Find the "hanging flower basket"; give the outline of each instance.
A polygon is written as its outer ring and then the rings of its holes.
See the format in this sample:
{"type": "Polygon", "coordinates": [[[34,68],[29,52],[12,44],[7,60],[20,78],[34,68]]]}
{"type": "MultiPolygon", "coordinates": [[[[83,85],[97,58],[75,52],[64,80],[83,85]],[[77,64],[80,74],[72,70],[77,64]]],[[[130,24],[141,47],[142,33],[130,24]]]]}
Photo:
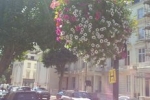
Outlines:
{"type": "Polygon", "coordinates": [[[55,17],[56,23],[56,33],[58,37],[57,36],[57,41],[66,40],[66,47],[68,48],[78,55],[83,57],[86,60],[90,60],[94,61],[94,63],[103,65],[106,59],[107,58],[111,58],[114,56],[120,57],[122,56],[122,52],[124,49],[124,45],[125,41],[131,34],[132,24],[132,20],[129,19],[130,13],[125,7],[125,6],[122,2],[122,5],[116,2],[114,2],[110,0],[70,0],[68,1],[60,4],[55,8],[57,12],[55,17]]]}

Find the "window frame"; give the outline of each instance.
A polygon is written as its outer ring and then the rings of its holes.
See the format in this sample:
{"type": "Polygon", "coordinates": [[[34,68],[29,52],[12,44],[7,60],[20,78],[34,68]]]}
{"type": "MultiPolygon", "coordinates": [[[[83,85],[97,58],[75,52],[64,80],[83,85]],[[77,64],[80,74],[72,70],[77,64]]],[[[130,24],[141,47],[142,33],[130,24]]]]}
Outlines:
{"type": "Polygon", "coordinates": [[[138,9],[137,10],[137,19],[140,19],[144,17],[144,8],[143,7],[138,9]]]}
{"type": "Polygon", "coordinates": [[[138,61],[139,63],[147,61],[146,60],[146,53],[145,48],[142,48],[138,49],[138,61]]]}

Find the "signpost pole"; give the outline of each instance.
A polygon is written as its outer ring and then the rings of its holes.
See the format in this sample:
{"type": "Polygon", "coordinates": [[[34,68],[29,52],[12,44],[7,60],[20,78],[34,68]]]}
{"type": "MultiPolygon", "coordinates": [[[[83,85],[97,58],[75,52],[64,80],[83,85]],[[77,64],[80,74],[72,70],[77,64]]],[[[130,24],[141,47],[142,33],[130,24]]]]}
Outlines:
{"type": "Polygon", "coordinates": [[[116,71],[116,81],[117,82],[113,83],[113,100],[118,100],[118,95],[119,97],[118,93],[119,95],[119,59],[117,57],[114,61],[113,67],[116,71]]]}

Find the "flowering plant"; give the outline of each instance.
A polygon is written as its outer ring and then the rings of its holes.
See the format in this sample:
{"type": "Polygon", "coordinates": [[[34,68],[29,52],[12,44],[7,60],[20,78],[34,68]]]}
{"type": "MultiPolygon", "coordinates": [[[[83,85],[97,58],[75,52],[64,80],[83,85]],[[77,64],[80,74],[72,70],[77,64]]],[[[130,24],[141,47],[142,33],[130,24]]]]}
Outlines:
{"type": "Polygon", "coordinates": [[[94,63],[103,65],[105,62],[106,58],[111,58],[115,56],[120,57],[122,57],[122,52],[124,49],[124,44],[126,39],[131,35],[132,27],[132,20],[130,20],[129,15],[130,17],[130,12],[126,9],[125,4],[126,3],[120,2],[122,3],[116,1],[106,0],[70,0],[66,2],[66,0],[59,0],[60,4],[56,7],[54,8],[56,12],[57,12],[55,17],[56,23],[56,33],[58,37],[57,36],[57,41],[66,40],[66,47],[68,48],[78,55],[83,57],[86,60],[90,60],[94,61],[94,63]]]}

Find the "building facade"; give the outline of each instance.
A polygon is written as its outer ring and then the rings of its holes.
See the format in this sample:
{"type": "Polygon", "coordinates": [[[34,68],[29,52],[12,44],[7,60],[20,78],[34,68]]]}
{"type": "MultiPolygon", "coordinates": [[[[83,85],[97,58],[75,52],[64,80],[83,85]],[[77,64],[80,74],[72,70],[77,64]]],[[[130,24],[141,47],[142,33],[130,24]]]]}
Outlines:
{"type": "MultiPolygon", "coordinates": [[[[119,94],[122,95],[127,95],[133,97],[139,98],[141,96],[150,96],[150,64],[149,51],[150,46],[146,44],[149,44],[149,40],[147,43],[147,41],[149,30],[144,29],[149,23],[149,19],[145,16],[150,10],[146,11],[149,6],[144,2],[150,2],[149,0],[134,0],[133,4],[128,5],[131,10],[132,14],[132,18],[136,19],[138,24],[136,29],[133,29],[133,32],[131,36],[127,41],[127,58],[123,59],[120,59],[119,64],[119,94]]],[[[108,80],[109,76],[109,70],[112,69],[111,61],[109,58],[107,61],[107,65],[103,68],[102,68],[98,66],[90,65],[90,63],[85,63],[80,59],[77,63],[70,65],[69,66],[64,79],[64,88],[69,89],[76,89],[85,90],[91,92],[95,92],[93,91],[98,90],[102,93],[105,94],[112,95],[112,84],[110,84],[108,80]],[[86,88],[85,84],[87,83],[89,84],[86,88]]]]}
{"type": "Polygon", "coordinates": [[[26,55],[26,59],[22,61],[15,61],[13,64],[13,69],[11,79],[11,84],[15,86],[30,86],[32,88],[35,86],[40,86],[45,88],[51,92],[52,92],[56,93],[58,90],[58,83],[59,77],[54,68],[45,68],[43,64],[40,60],[42,53],[43,52],[34,53],[36,52],[30,52],[26,55]]]}
{"type": "Polygon", "coordinates": [[[29,86],[33,87],[34,86],[35,76],[36,76],[37,62],[36,54],[30,53],[28,55],[27,53],[25,60],[21,61],[16,61],[13,63],[13,67],[11,79],[11,83],[16,86],[29,86]]]}

